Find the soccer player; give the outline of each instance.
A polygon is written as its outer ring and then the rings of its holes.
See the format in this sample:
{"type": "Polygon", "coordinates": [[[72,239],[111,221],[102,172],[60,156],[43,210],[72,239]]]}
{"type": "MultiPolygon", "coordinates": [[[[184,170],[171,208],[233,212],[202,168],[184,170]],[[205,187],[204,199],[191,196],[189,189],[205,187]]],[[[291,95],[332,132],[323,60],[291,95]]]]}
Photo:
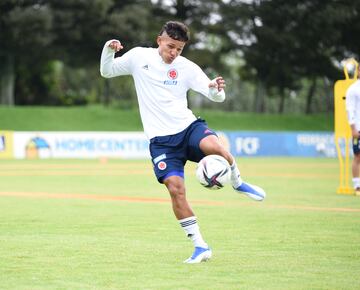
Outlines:
{"type": "Polygon", "coordinates": [[[360,124],[360,82],[359,78],[360,72],[360,66],[358,66],[357,74],[358,78],[348,89],[346,93],[346,108],[348,119],[351,129],[352,134],[353,150],[354,155],[352,163],[352,178],[354,190],[356,195],[360,196],[360,176],[359,178],[360,170],[360,124]]]}
{"type": "Polygon", "coordinates": [[[187,91],[191,89],[202,94],[215,102],[223,102],[225,98],[225,80],[220,76],[211,81],[204,73],[199,66],[184,57],[180,56],[186,44],[189,40],[189,31],[187,26],[181,22],[169,21],[162,28],[157,37],[157,48],[134,47],[120,57],[115,58],[114,54],[124,48],[119,40],[110,40],[106,42],[102,51],[100,66],[100,72],[103,77],[108,78],[124,75],[133,75],[144,131],[150,142],[149,147],[155,174],[158,181],[166,186],[170,195],[174,214],[186,234],[193,242],[195,249],[191,257],[183,261],[187,263],[197,263],[211,259],[212,251],[204,240],[200,232],[196,217],[186,198],[186,191],[184,183],[184,166],[187,160],[198,162],[206,155],[215,154],[223,156],[229,163],[232,171],[231,178],[232,186],[237,192],[245,194],[251,198],[260,201],[265,198],[264,190],[256,186],[246,183],[242,180],[234,158],[221,144],[215,132],[209,129],[205,121],[194,116],[187,103],[187,91]]]}

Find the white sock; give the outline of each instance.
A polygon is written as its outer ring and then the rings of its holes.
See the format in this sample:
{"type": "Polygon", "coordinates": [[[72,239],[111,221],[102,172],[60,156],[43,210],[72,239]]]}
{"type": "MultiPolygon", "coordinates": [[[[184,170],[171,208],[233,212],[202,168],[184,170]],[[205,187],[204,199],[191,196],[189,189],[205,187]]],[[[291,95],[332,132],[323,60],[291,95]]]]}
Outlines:
{"type": "Polygon", "coordinates": [[[209,248],[207,244],[203,239],[198,226],[197,221],[195,215],[190,217],[179,220],[179,222],[186,234],[192,241],[195,247],[209,248]]]}
{"type": "Polygon", "coordinates": [[[240,186],[242,184],[242,180],[240,176],[240,172],[235,161],[235,159],[233,163],[231,166],[231,182],[233,187],[236,188],[240,186]]]}
{"type": "Polygon", "coordinates": [[[359,188],[360,188],[360,178],[358,177],[354,178],[352,178],[353,186],[354,189],[359,188]]]}

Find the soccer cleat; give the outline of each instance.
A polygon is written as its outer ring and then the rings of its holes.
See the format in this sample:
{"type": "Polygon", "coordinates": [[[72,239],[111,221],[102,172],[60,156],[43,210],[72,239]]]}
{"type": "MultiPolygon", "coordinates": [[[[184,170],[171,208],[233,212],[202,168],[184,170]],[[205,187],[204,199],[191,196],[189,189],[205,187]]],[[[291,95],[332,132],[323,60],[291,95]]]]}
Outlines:
{"type": "Polygon", "coordinates": [[[244,182],[242,182],[242,184],[236,188],[233,189],[240,193],[244,194],[253,199],[257,201],[262,201],[266,196],[266,195],[265,191],[261,188],[257,186],[244,182]]]}
{"type": "Polygon", "coordinates": [[[185,260],[184,263],[190,263],[188,264],[196,263],[205,262],[211,258],[212,254],[212,252],[210,248],[207,248],[195,247],[194,254],[193,252],[192,256],[185,260]]]}

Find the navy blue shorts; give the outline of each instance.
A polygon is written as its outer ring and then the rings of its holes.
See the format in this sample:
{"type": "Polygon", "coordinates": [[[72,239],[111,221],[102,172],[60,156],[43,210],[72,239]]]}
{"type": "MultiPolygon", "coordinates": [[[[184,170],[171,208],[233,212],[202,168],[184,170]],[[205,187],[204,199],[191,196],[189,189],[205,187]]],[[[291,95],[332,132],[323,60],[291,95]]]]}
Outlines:
{"type": "Polygon", "coordinates": [[[216,135],[216,133],[208,128],[207,123],[201,119],[197,119],[184,130],[176,134],[172,135],[155,137],[150,140],[150,144],[149,146],[155,174],[159,182],[162,183],[167,177],[175,175],[184,178],[184,167],[187,160],[197,162],[199,162],[205,155],[199,147],[200,141],[205,137],[212,135],[216,135]]]}
{"type": "Polygon", "coordinates": [[[360,142],[359,138],[352,138],[353,150],[354,155],[356,155],[360,153],[360,142]]]}

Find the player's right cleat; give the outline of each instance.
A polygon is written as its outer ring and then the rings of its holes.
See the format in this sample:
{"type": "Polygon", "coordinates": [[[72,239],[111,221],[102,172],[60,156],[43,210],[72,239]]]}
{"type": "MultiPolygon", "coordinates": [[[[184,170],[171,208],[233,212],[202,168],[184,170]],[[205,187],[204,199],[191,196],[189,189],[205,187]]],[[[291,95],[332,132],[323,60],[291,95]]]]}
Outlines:
{"type": "Polygon", "coordinates": [[[207,248],[195,247],[194,254],[193,252],[192,256],[185,260],[184,263],[190,263],[188,264],[196,263],[205,262],[211,258],[212,254],[212,252],[210,248],[207,248]]]}
{"type": "Polygon", "coordinates": [[[242,182],[242,184],[236,188],[233,189],[240,193],[244,194],[253,199],[257,201],[262,201],[266,196],[266,195],[265,191],[261,188],[257,186],[244,182],[242,182]]]}

